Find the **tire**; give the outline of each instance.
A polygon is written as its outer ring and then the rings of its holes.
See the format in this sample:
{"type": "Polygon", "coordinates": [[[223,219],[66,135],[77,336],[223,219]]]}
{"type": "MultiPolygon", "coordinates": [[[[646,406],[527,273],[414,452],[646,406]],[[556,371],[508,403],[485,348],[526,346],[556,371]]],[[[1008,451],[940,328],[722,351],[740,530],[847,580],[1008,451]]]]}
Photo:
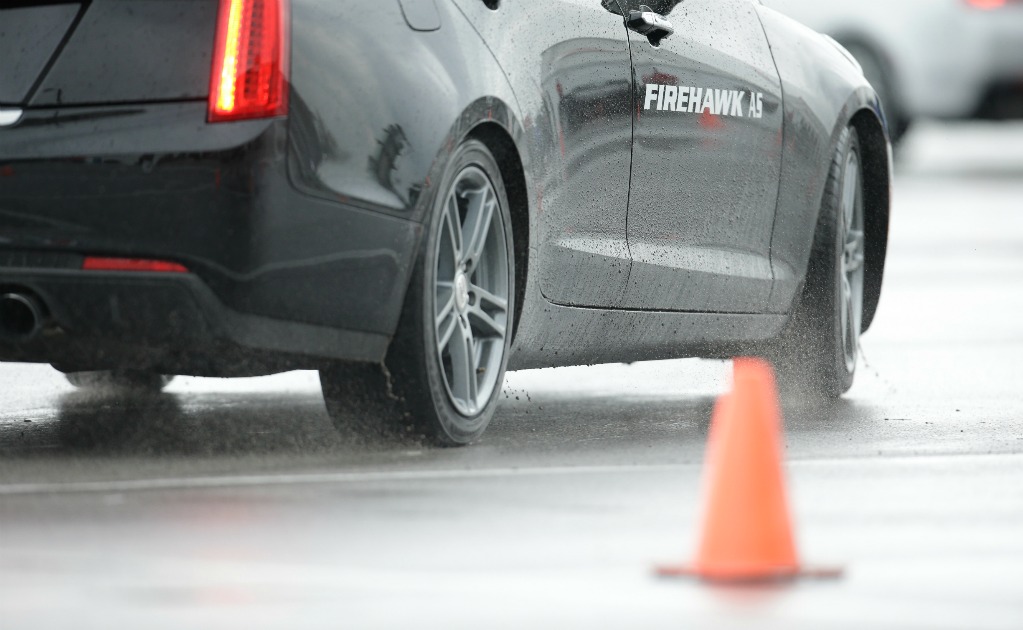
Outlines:
{"type": "Polygon", "coordinates": [[[893,145],[898,144],[911,126],[912,120],[902,105],[894,87],[895,81],[890,65],[886,62],[881,54],[875,52],[872,48],[862,44],[850,43],[844,46],[861,66],[865,77],[875,90],[881,102],[883,111],[888,120],[890,137],[893,145]]]}
{"type": "Polygon", "coordinates": [[[80,389],[101,391],[99,390],[121,391],[137,393],[158,393],[173,380],[174,376],[135,370],[118,370],[114,371],[91,371],[66,373],[65,376],[69,383],[80,389]]]}
{"type": "Polygon", "coordinates": [[[804,287],[788,326],[780,338],[773,356],[783,387],[791,392],[834,398],[844,394],[853,384],[859,350],[859,336],[862,330],[865,247],[863,187],[859,140],[854,129],[846,128],[840,135],[830,168],[804,287]]]}
{"type": "Polygon", "coordinates": [[[507,196],[495,158],[483,143],[470,139],[455,149],[431,203],[431,209],[398,328],[383,364],[337,364],[319,372],[325,403],[334,425],[350,440],[361,442],[396,441],[423,442],[449,446],[469,444],[480,436],[492,419],[506,371],[514,319],[515,271],[511,222],[507,196]]]}

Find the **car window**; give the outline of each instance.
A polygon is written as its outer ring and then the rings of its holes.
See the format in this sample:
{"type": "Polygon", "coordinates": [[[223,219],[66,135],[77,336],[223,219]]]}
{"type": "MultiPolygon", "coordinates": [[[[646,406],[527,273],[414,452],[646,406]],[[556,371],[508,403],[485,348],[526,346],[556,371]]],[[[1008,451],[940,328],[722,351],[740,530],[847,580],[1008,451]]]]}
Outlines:
{"type": "MultiPolygon", "coordinates": [[[[621,0],[621,4],[626,12],[642,10],[641,7],[648,7],[653,11],[662,15],[667,15],[671,13],[677,5],[682,4],[683,0],[621,0]]],[[[605,7],[609,1],[605,0],[605,7]]]]}
{"type": "Polygon", "coordinates": [[[615,14],[622,15],[622,11],[618,2],[618,0],[602,0],[601,4],[604,8],[610,12],[615,14]]]}

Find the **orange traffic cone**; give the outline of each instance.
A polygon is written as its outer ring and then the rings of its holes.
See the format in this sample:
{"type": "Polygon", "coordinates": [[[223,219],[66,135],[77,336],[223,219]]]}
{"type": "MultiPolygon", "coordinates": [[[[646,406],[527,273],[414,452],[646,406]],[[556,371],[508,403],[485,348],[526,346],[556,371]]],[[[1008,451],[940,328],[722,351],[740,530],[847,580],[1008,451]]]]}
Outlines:
{"type": "Polygon", "coordinates": [[[734,383],[732,392],[721,397],[715,407],[709,434],[704,475],[706,500],[703,528],[695,561],[689,566],[657,568],[661,576],[693,576],[716,581],[757,581],[801,576],[836,577],[842,572],[836,569],[806,569],[799,562],[790,521],[782,468],[781,413],[772,369],[769,363],[759,359],[739,358],[734,360],[734,383]]]}

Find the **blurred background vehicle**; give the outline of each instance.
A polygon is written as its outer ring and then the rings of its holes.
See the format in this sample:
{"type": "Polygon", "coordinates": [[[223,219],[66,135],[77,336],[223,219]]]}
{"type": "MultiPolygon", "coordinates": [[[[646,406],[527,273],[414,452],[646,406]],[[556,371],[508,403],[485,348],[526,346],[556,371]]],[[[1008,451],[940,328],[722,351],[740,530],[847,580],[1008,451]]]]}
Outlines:
{"type": "Polygon", "coordinates": [[[962,119],[1000,119],[1023,118],[1023,0],[790,0],[762,0],[764,4],[836,39],[860,62],[866,75],[881,97],[889,119],[893,140],[898,140],[917,118],[962,119]]]}

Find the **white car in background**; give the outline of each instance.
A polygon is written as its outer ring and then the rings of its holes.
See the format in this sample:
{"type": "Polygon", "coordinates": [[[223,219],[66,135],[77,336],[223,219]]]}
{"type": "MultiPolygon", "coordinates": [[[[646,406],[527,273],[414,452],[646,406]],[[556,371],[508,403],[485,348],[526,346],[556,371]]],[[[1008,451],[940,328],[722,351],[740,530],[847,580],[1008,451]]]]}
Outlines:
{"type": "Polygon", "coordinates": [[[901,137],[913,119],[920,117],[948,119],[982,118],[987,119],[1023,118],[1023,0],[762,0],[763,4],[834,38],[854,55],[882,99],[889,120],[893,138],[901,137]]]}

